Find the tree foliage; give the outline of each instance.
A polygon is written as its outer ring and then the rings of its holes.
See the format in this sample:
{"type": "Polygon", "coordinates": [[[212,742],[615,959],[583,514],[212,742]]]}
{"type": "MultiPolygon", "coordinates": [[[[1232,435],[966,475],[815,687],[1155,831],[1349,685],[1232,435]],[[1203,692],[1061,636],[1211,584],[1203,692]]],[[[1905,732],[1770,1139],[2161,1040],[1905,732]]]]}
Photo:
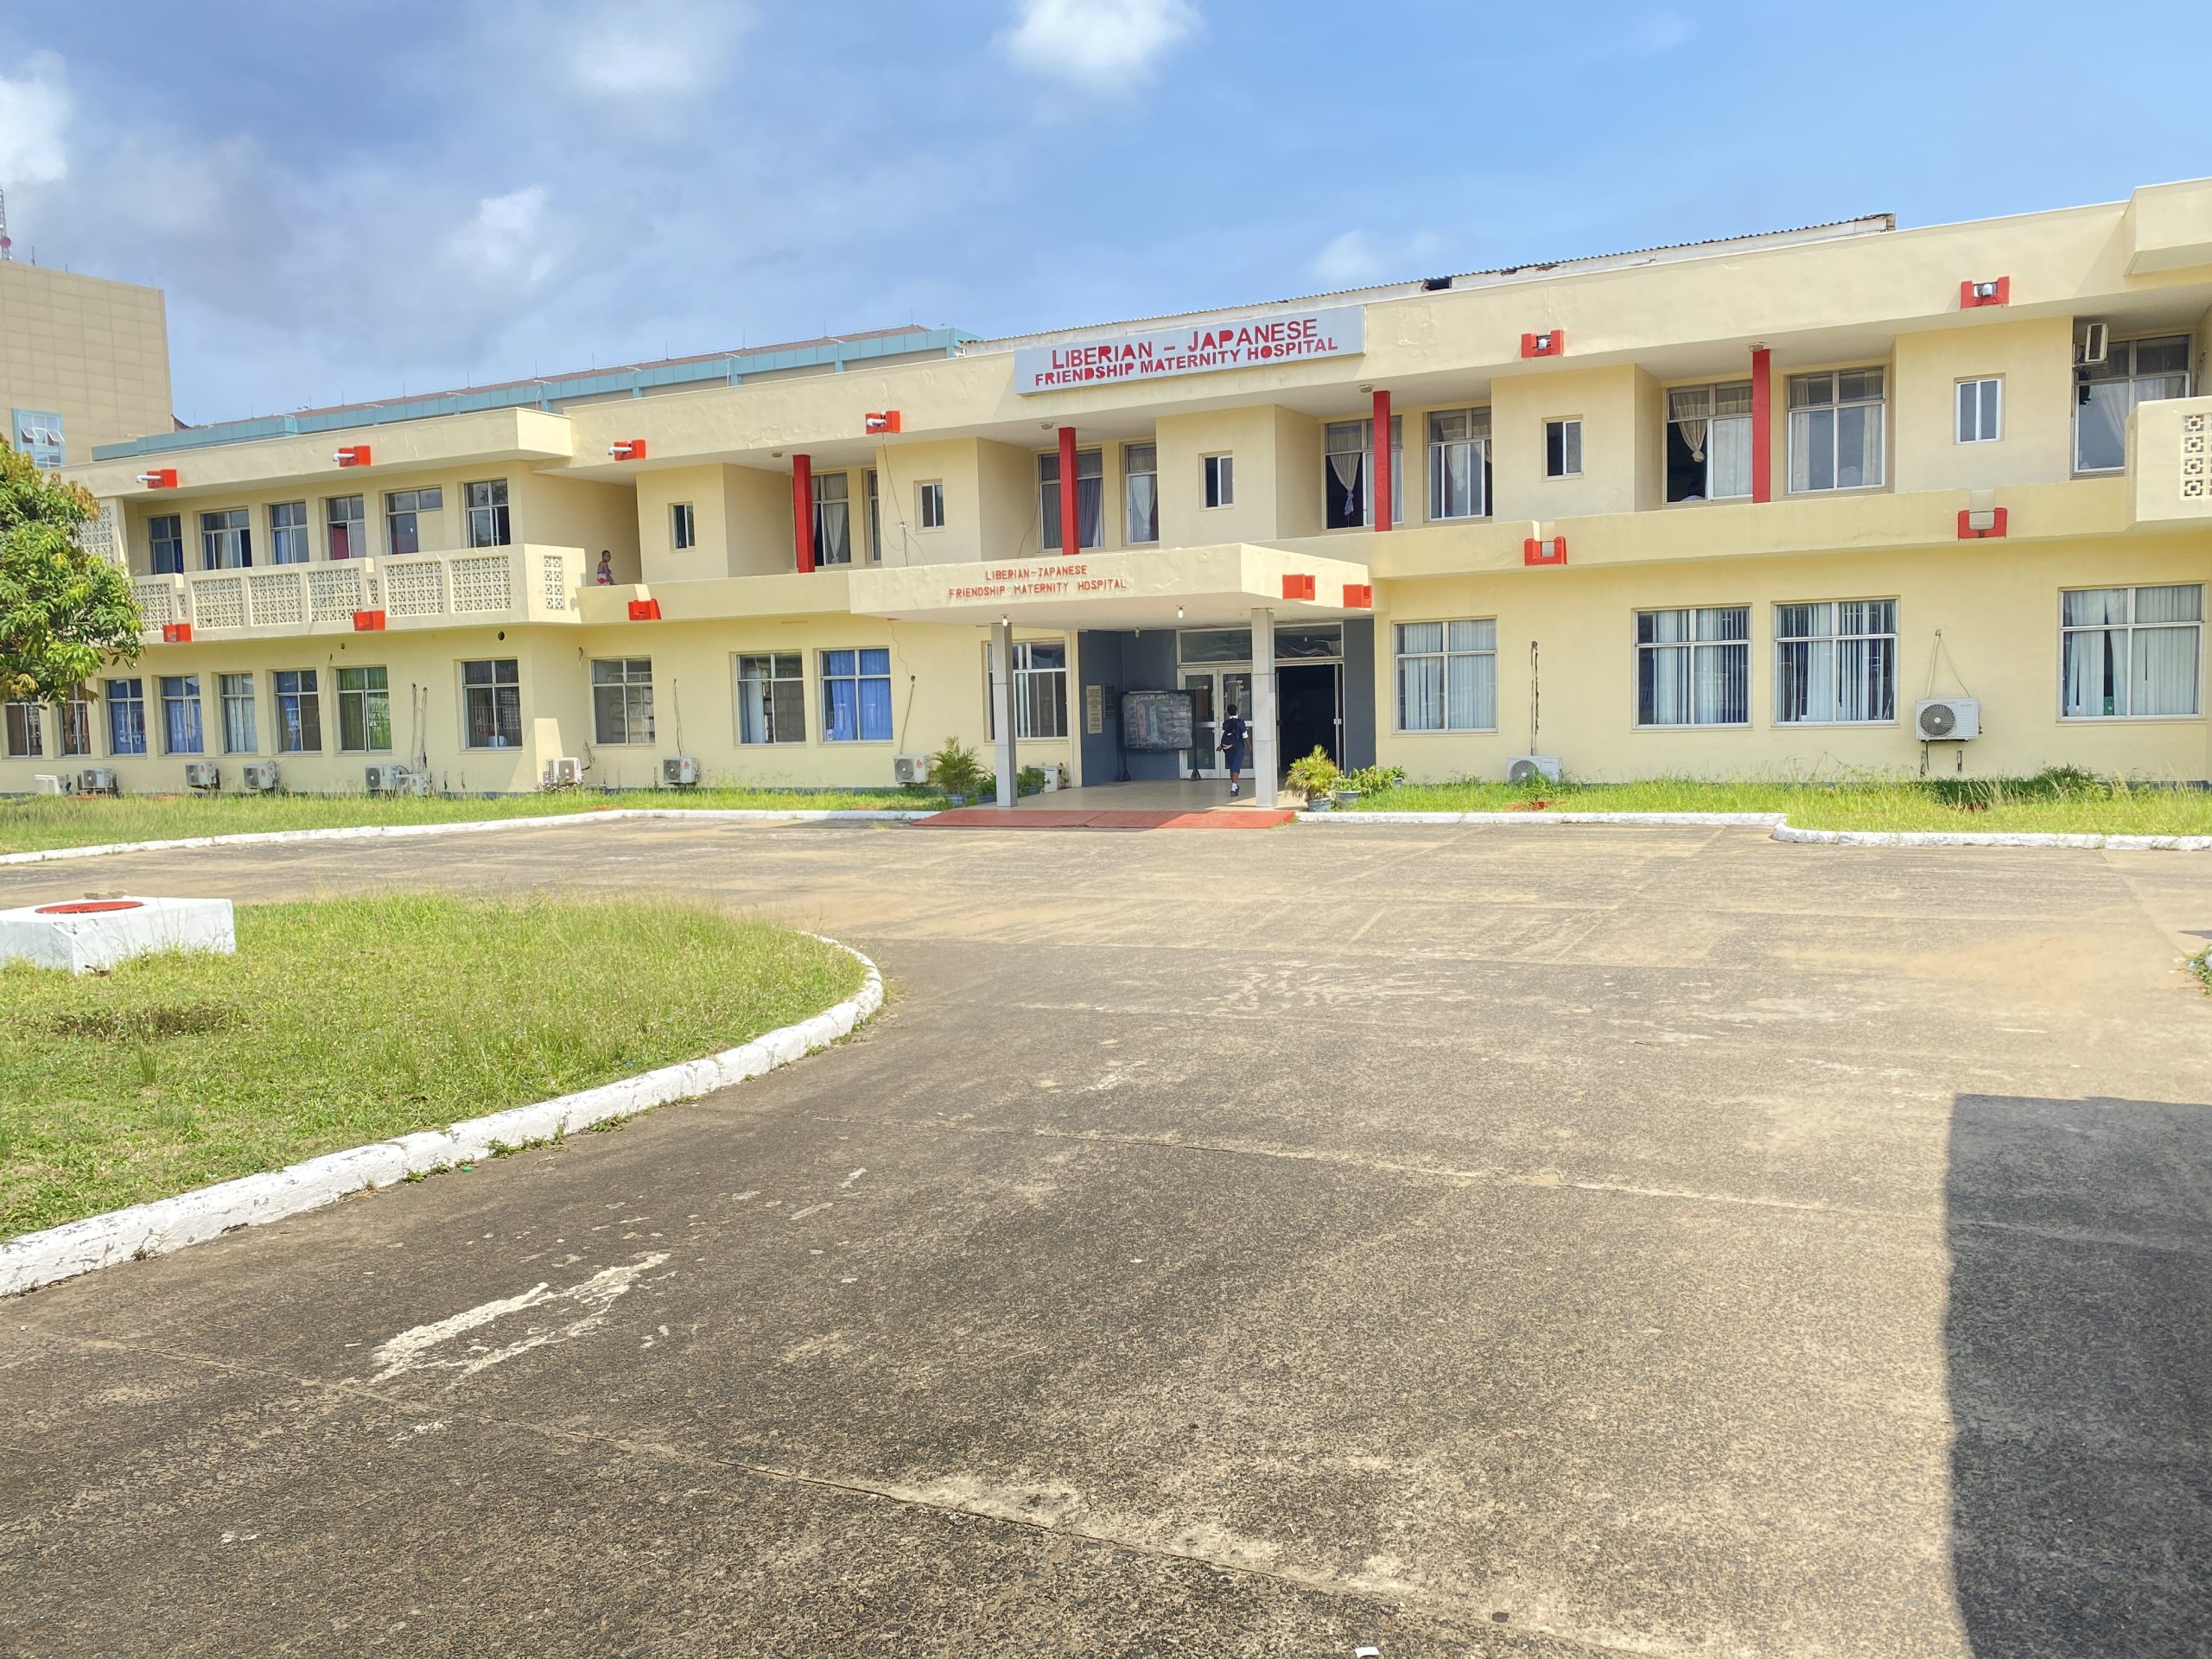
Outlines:
{"type": "Polygon", "coordinates": [[[79,532],[98,511],[93,499],[82,486],[42,473],[29,458],[0,440],[0,699],[64,702],[110,658],[136,659],[142,625],[129,573],[79,544],[79,532]]]}

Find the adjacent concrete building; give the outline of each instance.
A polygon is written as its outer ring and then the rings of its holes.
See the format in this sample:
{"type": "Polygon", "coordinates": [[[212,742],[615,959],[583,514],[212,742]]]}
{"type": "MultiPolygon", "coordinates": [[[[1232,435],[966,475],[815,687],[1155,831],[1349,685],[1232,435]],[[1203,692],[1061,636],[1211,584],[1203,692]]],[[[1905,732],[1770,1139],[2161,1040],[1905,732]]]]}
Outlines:
{"type": "Polygon", "coordinates": [[[0,261],[0,410],[9,417],[8,440],[49,467],[90,462],[95,446],[171,430],[174,424],[164,302],[161,290],[13,261],[0,261]]]}

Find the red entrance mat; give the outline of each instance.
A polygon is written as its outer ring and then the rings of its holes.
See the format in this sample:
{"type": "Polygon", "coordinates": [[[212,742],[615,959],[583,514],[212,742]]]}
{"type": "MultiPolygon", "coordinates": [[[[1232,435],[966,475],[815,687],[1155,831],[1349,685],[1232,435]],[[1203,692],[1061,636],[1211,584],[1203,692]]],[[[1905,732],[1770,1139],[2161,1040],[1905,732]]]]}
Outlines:
{"type": "Polygon", "coordinates": [[[1166,810],[1076,810],[1030,808],[977,807],[947,810],[914,822],[916,827],[1049,830],[1064,829],[1141,830],[1168,829],[1242,830],[1271,829],[1295,820],[1294,811],[1239,809],[1185,812],[1166,810]]]}

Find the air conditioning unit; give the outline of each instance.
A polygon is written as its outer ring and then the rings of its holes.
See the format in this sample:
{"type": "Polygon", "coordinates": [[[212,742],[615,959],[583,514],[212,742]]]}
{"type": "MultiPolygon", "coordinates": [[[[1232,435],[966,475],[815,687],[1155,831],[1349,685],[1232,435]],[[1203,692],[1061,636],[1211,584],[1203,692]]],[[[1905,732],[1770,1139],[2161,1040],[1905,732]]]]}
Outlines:
{"type": "Polygon", "coordinates": [[[900,785],[922,785],[928,782],[930,763],[926,757],[901,755],[894,757],[894,780],[900,785]]]}
{"type": "Polygon", "coordinates": [[[56,774],[36,774],[34,778],[34,793],[38,794],[60,796],[64,792],[62,776],[56,774]]]}
{"type": "Polygon", "coordinates": [[[1923,741],[1962,741],[1978,737],[1980,732],[1979,700],[1968,698],[1922,699],[1916,702],[1915,721],[1917,737],[1923,741]]]}
{"type": "Polygon", "coordinates": [[[241,768],[241,786],[248,791],[264,792],[274,791],[277,786],[278,778],[276,763],[270,761],[246,763],[241,768]]]}
{"type": "Polygon", "coordinates": [[[689,756],[664,757],[661,769],[663,785],[667,787],[695,787],[699,783],[699,766],[696,758],[689,756]]]}
{"type": "Polygon", "coordinates": [[[1562,766],[1560,758],[1554,756],[1517,756],[1508,760],[1507,781],[1520,784],[1541,780],[1554,783],[1560,782],[1562,766]]]}
{"type": "Polygon", "coordinates": [[[81,770],[77,775],[76,787],[79,793],[115,795],[119,792],[117,775],[111,768],[92,767],[81,770]]]}
{"type": "Polygon", "coordinates": [[[202,761],[188,763],[185,769],[185,777],[188,788],[195,790],[213,791],[219,789],[219,768],[215,763],[202,761]]]}
{"type": "Polygon", "coordinates": [[[370,794],[391,796],[417,792],[414,775],[407,767],[390,763],[369,764],[365,768],[365,788],[370,794]]]}
{"type": "Polygon", "coordinates": [[[577,786],[582,783],[582,767],[580,759],[575,757],[556,756],[550,759],[545,766],[543,781],[545,787],[553,788],[577,786]]]}
{"type": "Polygon", "coordinates": [[[2107,362],[2109,354],[2109,328],[2107,323],[2098,321],[2082,325],[2075,341],[2075,363],[2081,366],[2102,365],[2107,362]]]}

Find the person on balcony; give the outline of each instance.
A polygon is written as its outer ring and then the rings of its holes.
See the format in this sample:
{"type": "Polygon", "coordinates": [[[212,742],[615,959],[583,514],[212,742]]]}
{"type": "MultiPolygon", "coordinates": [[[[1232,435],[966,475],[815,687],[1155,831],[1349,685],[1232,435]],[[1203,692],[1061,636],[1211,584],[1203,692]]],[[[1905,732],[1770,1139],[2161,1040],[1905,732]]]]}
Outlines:
{"type": "Polygon", "coordinates": [[[615,579],[611,568],[611,550],[601,550],[595,575],[596,586],[613,586],[615,579]]]}

